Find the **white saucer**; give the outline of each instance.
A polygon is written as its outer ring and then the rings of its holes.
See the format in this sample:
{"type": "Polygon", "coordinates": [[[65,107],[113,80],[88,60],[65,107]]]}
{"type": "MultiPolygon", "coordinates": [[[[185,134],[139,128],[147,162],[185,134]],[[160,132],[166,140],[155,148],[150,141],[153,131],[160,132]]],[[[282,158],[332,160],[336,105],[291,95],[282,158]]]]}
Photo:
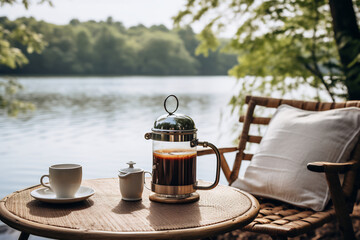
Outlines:
{"type": "Polygon", "coordinates": [[[72,203],[82,201],[88,198],[94,194],[95,190],[89,187],[84,186],[80,186],[79,190],[78,190],[73,198],[57,198],[54,192],[50,189],[45,187],[34,190],[30,193],[32,197],[40,201],[51,203],[72,203]]]}

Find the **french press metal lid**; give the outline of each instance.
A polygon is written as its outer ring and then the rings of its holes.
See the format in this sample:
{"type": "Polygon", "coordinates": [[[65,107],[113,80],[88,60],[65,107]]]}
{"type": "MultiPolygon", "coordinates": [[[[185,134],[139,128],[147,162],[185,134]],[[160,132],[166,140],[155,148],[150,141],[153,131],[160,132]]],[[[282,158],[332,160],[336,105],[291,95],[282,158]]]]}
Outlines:
{"type": "Polygon", "coordinates": [[[144,138],[148,140],[150,139],[159,141],[180,142],[191,141],[196,140],[196,134],[197,130],[194,122],[189,116],[177,113],[175,113],[178,108],[179,104],[178,98],[174,95],[170,95],[164,100],[164,105],[165,111],[169,114],[165,114],[158,117],[154,123],[154,126],[151,133],[146,133],[144,138]],[[170,97],[175,98],[176,102],[176,106],[173,111],[169,111],[167,106],[167,102],[170,97]]]}

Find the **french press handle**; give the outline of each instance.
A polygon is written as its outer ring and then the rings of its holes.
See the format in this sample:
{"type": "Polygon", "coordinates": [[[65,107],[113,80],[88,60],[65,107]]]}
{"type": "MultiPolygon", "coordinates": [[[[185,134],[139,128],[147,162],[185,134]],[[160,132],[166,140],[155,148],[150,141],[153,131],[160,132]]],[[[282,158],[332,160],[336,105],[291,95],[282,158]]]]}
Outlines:
{"type": "Polygon", "coordinates": [[[191,147],[199,146],[208,147],[212,148],[216,155],[217,161],[217,167],[215,181],[209,186],[200,186],[196,184],[194,187],[194,189],[205,190],[209,190],[214,188],[218,185],[220,176],[220,172],[221,160],[220,154],[216,146],[208,142],[201,142],[196,139],[195,138],[192,142],[191,140],[191,147]]]}

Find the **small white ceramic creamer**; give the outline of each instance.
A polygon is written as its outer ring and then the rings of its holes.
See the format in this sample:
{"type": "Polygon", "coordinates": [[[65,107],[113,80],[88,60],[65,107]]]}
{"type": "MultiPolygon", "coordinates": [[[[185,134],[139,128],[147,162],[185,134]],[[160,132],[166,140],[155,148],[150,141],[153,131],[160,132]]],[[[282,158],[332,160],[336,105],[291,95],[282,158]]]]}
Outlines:
{"type": "Polygon", "coordinates": [[[123,200],[128,201],[137,201],[142,199],[142,195],[144,184],[144,174],[150,172],[147,172],[140,168],[134,168],[134,164],[136,164],[135,162],[131,161],[127,163],[130,167],[122,169],[119,172],[119,180],[120,190],[122,197],[123,200]]]}

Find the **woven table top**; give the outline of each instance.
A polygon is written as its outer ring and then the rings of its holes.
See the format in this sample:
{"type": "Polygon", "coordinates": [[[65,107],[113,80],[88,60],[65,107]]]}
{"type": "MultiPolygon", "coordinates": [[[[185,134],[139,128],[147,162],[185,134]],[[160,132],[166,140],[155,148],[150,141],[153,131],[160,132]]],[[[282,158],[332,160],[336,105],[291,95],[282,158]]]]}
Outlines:
{"type": "Polygon", "coordinates": [[[184,204],[168,204],[152,202],[148,198],[151,192],[144,187],[143,200],[135,202],[127,202],[122,200],[119,188],[119,183],[117,178],[106,179],[84,180],[82,185],[93,188],[96,192],[93,196],[82,202],[63,205],[45,203],[35,200],[30,196],[30,192],[41,186],[36,186],[16,192],[2,199],[0,203],[0,219],[9,225],[19,230],[33,234],[48,237],[63,239],[118,239],[139,238],[148,239],[171,238],[189,238],[210,236],[242,227],[251,222],[256,216],[259,210],[259,205],[255,198],[249,194],[227,186],[220,185],[209,191],[199,190],[200,198],[199,202],[184,204]]]}

